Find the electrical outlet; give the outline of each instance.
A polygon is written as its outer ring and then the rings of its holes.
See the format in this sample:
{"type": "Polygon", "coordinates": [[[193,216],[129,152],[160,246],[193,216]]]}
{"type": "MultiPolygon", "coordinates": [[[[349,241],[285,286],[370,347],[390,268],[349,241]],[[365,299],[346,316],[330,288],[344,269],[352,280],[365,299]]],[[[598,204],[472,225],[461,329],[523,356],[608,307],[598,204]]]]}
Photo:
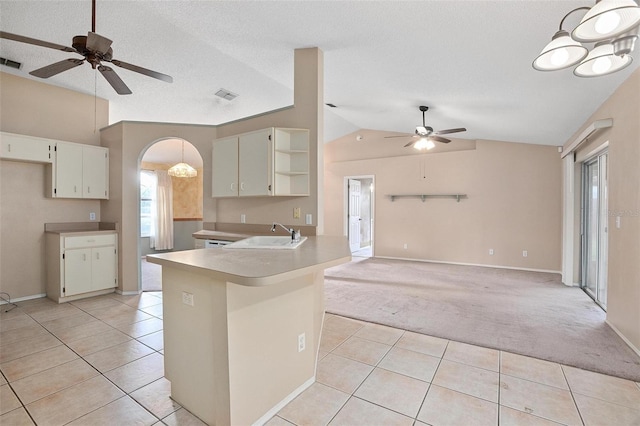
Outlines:
{"type": "Polygon", "coordinates": [[[493,249],[489,249],[489,255],[494,255],[494,250],[493,249]]]}
{"type": "Polygon", "coordinates": [[[305,333],[303,333],[298,336],[298,352],[303,352],[301,351],[305,350],[306,342],[305,343],[306,338],[305,333]]]}
{"type": "Polygon", "coordinates": [[[306,225],[312,225],[312,214],[306,214],[306,218],[305,221],[306,225]]]}
{"type": "Polygon", "coordinates": [[[246,216],[245,214],[241,214],[241,218],[240,219],[241,223],[246,223],[246,216]]]}
{"type": "Polygon", "coordinates": [[[301,208],[299,207],[297,207],[293,209],[293,218],[298,219],[301,217],[301,208]]]}
{"type": "Polygon", "coordinates": [[[404,243],[403,248],[403,249],[407,250],[405,249],[408,249],[408,244],[406,243],[404,243]]]}
{"type": "Polygon", "coordinates": [[[89,220],[94,221],[96,220],[96,213],[94,212],[90,212],[89,216],[89,220]]]}
{"type": "Polygon", "coordinates": [[[522,255],[523,257],[527,257],[528,256],[528,252],[527,250],[523,250],[522,255]]]}
{"type": "Polygon", "coordinates": [[[191,306],[194,306],[194,295],[190,293],[186,292],[182,292],[182,300],[183,304],[191,306]]]}
{"type": "Polygon", "coordinates": [[[616,228],[619,229],[621,228],[621,216],[616,216],[615,221],[616,228]]]}

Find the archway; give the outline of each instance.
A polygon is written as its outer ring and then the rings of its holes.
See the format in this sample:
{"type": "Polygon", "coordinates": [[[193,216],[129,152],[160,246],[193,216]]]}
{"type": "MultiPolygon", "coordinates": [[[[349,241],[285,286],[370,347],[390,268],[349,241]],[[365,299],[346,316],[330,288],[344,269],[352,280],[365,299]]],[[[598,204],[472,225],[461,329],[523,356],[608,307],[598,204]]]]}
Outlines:
{"type": "Polygon", "coordinates": [[[138,289],[144,291],[161,291],[161,279],[159,266],[147,263],[145,259],[146,255],[194,248],[192,233],[202,228],[203,210],[203,159],[197,149],[188,140],[169,137],[156,140],[147,146],[141,153],[138,165],[138,191],[139,233],[138,238],[139,276],[138,289]],[[197,175],[191,178],[168,176],[167,171],[174,165],[181,162],[187,163],[198,171],[197,175]],[[154,231],[157,227],[156,222],[167,221],[166,228],[171,230],[171,234],[160,238],[154,231]],[[158,180],[168,183],[168,188],[164,188],[162,182],[158,191],[158,180]],[[165,194],[170,190],[170,197],[165,194]],[[157,243],[162,239],[164,243],[157,243]],[[160,210],[160,214],[154,213],[160,210]]]}

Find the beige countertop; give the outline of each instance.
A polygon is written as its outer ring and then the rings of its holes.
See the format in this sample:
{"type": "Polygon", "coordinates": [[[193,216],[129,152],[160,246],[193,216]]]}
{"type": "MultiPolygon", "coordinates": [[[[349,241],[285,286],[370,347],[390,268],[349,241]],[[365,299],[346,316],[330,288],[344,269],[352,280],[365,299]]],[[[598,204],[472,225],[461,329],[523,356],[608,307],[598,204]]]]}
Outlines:
{"type": "Polygon", "coordinates": [[[78,236],[93,235],[116,234],[119,232],[115,230],[87,230],[83,231],[75,230],[50,230],[45,233],[58,234],[62,236],[78,236]]]}
{"type": "MultiPolygon", "coordinates": [[[[197,239],[210,239],[228,241],[238,241],[256,235],[256,234],[233,233],[227,232],[207,230],[202,230],[195,232],[191,235],[197,239]]],[[[268,230],[263,233],[264,235],[268,234],[268,230]]]]}
{"type": "Polygon", "coordinates": [[[311,273],[347,262],[351,260],[351,255],[346,237],[318,236],[311,236],[299,248],[291,250],[245,249],[222,248],[218,249],[199,249],[161,254],[147,255],[147,261],[167,267],[175,268],[194,273],[206,275],[220,281],[226,281],[245,286],[261,286],[273,284],[299,276],[311,273]]]}

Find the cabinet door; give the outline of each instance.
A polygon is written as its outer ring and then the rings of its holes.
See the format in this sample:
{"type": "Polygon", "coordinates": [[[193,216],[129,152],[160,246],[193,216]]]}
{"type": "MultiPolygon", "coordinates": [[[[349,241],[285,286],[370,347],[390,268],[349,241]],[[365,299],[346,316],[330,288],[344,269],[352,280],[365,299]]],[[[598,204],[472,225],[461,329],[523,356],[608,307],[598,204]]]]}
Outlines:
{"type": "Polygon", "coordinates": [[[82,193],[84,198],[101,199],[108,199],[108,149],[103,147],[89,146],[82,146],[83,153],[82,164],[83,176],[82,193]]]}
{"type": "Polygon", "coordinates": [[[64,261],[64,296],[69,296],[84,293],[92,290],[92,266],[91,249],[86,248],[84,249],[77,249],[65,250],[64,261]]]}
{"type": "Polygon", "coordinates": [[[19,161],[47,163],[52,163],[51,159],[52,141],[45,139],[9,133],[0,132],[0,158],[19,161]]]}
{"type": "Polygon", "coordinates": [[[55,188],[54,197],[69,198],[82,198],[83,162],[83,152],[82,145],[78,144],[57,142],[56,147],[55,176],[55,188]]]}
{"type": "Polygon", "coordinates": [[[239,136],[239,196],[253,196],[272,195],[272,174],[273,154],[271,138],[272,130],[271,128],[239,136]]]}
{"type": "Polygon", "coordinates": [[[116,259],[115,246],[107,246],[105,247],[99,247],[91,249],[92,263],[91,261],[92,269],[92,285],[91,290],[93,291],[116,287],[116,259]]]}
{"type": "Polygon", "coordinates": [[[214,141],[212,155],[212,197],[226,197],[238,195],[238,137],[232,137],[214,141]]]}

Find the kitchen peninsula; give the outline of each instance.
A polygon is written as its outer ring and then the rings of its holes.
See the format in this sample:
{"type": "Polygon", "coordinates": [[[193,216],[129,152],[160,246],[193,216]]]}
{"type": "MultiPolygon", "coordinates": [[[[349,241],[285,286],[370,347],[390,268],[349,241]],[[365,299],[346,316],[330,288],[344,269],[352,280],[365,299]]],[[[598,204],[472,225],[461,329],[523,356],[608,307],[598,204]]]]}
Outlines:
{"type": "Polygon", "coordinates": [[[324,269],[350,261],[351,257],[346,237],[317,236],[309,238],[296,250],[240,249],[200,249],[147,256],[147,261],[162,265],[165,368],[165,376],[171,383],[172,398],[210,425],[244,425],[264,423],[288,402],[313,383],[324,313],[324,269]]]}

